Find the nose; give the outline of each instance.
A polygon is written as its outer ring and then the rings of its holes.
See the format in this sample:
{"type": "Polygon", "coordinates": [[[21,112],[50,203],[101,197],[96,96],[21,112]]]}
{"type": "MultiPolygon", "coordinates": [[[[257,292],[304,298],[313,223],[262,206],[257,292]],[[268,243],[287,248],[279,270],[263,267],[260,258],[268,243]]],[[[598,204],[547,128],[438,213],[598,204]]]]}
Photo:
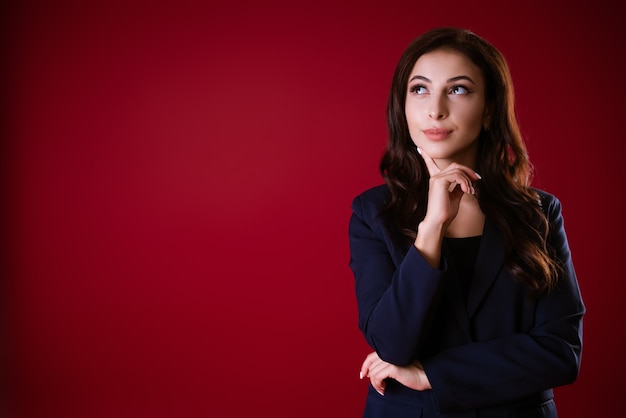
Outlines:
{"type": "Polygon", "coordinates": [[[437,95],[432,98],[431,105],[428,111],[429,116],[431,119],[438,120],[444,119],[447,115],[448,111],[444,103],[444,99],[443,95],[437,95]]]}
{"type": "Polygon", "coordinates": [[[439,120],[446,118],[445,117],[444,113],[439,111],[433,110],[432,109],[428,116],[432,119],[439,120]]]}

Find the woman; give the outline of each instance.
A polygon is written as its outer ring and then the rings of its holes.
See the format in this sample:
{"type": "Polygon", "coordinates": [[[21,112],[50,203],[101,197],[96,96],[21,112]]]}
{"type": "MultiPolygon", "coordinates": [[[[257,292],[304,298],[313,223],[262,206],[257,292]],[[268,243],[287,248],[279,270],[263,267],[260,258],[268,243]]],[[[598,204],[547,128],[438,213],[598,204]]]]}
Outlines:
{"type": "Polygon", "coordinates": [[[585,310],[575,276],[558,199],[531,186],[532,169],[517,125],[513,105],[513,86],[505,59],[494,47],[468,30],[441,28],[427,32],[411,43],[401,58],[395,72],[388,104],[389,141],[380,169],[386,184],[370,189],[354,199],[350,227],[351,268],[354,272],[359,313],[359,326],[374,352],[367,356],[361,368],[361,377],[371,381],[364,417],[557,417],[552,388],[573,382],[578,376],[582,344],[582,319],[585,310]]]}

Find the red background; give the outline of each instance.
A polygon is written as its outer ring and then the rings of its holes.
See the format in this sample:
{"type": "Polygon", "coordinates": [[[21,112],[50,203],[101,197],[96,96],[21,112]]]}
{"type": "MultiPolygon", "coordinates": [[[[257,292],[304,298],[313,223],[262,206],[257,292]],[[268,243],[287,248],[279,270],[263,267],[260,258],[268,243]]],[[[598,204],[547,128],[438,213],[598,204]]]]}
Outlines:
{"type": "Polygon", "coordinates": [[[494,43],[508,58],[516,87],[518,114],[537,173],[535,184],[560,196],[582,292],[588,309],[582,370],[578,382],[556,392],[562,417],[608,416],[622,404],[621,387],[609,383],[626,372],[621,357],[624,280],[618,261],[624,233],[621,169],[624,109],[623,19],[615,3],[599,0],[575,6],[565,1],[474,2],[358,1],[231,1],[186,2],[160,2],[15,1],[4,7],[3,128],[2,154],[3,202],[2,348],[5,385],[1,412],[10,417],[343,417],[360,417],[368,382],[358,380],[359,365],[368,350],[357,328],[356,308],[348,262],[347,226],[352,196],[381,181],[376,168],[385,144],[385,104],[394,66],[407,44],[422,31],[440,25],[466,26],[494,43]]]}

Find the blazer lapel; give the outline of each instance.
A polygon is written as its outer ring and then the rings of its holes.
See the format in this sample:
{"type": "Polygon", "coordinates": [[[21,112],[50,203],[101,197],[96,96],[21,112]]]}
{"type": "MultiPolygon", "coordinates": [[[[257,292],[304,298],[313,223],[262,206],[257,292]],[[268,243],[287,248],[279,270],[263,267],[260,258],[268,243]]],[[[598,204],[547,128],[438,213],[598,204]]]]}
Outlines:
{"type": "Polygon", "coordinates": [[[479,307],[492,285],[504,265],[503,239],[495,224],[486,218],[479,252],[467,301],[467,315],[471,318],[479,307]]]}
{"type": "MultiPolygon", "coordinates": [[[[471,341],[471,331],[470,320],[482,302],[499,273],[504,265],[503,240],[501,235],[495,224],[488,219],[486,219],[473,278],[466,301],[459,283],[455,267],[452,262],[448,265],[449,273],[445,293],[450,302],[455,315],[463,331],[471,341]]],[[[396,242],[383,226],[382,231],[394,262],[398,267],[404,258],[410,246],[400,246],[393,244],[396,242]]],[[[442,250],[445,256],[449,259],[449,253],[445,244],[442,250]]]]}

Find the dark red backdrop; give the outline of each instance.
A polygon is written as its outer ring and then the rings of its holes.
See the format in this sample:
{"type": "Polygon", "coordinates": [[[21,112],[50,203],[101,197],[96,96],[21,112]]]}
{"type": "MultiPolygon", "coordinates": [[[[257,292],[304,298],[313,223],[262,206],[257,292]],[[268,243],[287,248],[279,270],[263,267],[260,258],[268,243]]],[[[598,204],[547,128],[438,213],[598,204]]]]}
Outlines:
{"type": "Polygon", "coordinates": [[[556,392],[562,417],[608,416],[622,401],[621,389],[606,382],[625,373],[615,325],[624,321],[619,305],[626,287],[617,260],[622,254],[613,242],[624,237],[619,164],[623,138],[623,33],[618,8],[603,0],[572,7],[571,2],[503,2],[327,1],[237,1],[181,2],[118,1],[87,6],[81,1],[16,1],[5,10],[5,119],[2,152],[5,257],[2,300],[6,389],[2,408],[8,417],[354,417],[360,417],[367,383],[357,379],[360,362],[368,351],[356,327],[356,308],[348,262],[347,224],[353,195],[380,182],[376,167],[385,143],[385,101],[394,66],[406,44],[424,30],[441,24],[468,27],[494,43],[508,57],[517,89],[519,119],[537,170],[536,185],[560,196],[580,283],[589,312],[585,324],[585,349],[580,380],[556,392]]]}

